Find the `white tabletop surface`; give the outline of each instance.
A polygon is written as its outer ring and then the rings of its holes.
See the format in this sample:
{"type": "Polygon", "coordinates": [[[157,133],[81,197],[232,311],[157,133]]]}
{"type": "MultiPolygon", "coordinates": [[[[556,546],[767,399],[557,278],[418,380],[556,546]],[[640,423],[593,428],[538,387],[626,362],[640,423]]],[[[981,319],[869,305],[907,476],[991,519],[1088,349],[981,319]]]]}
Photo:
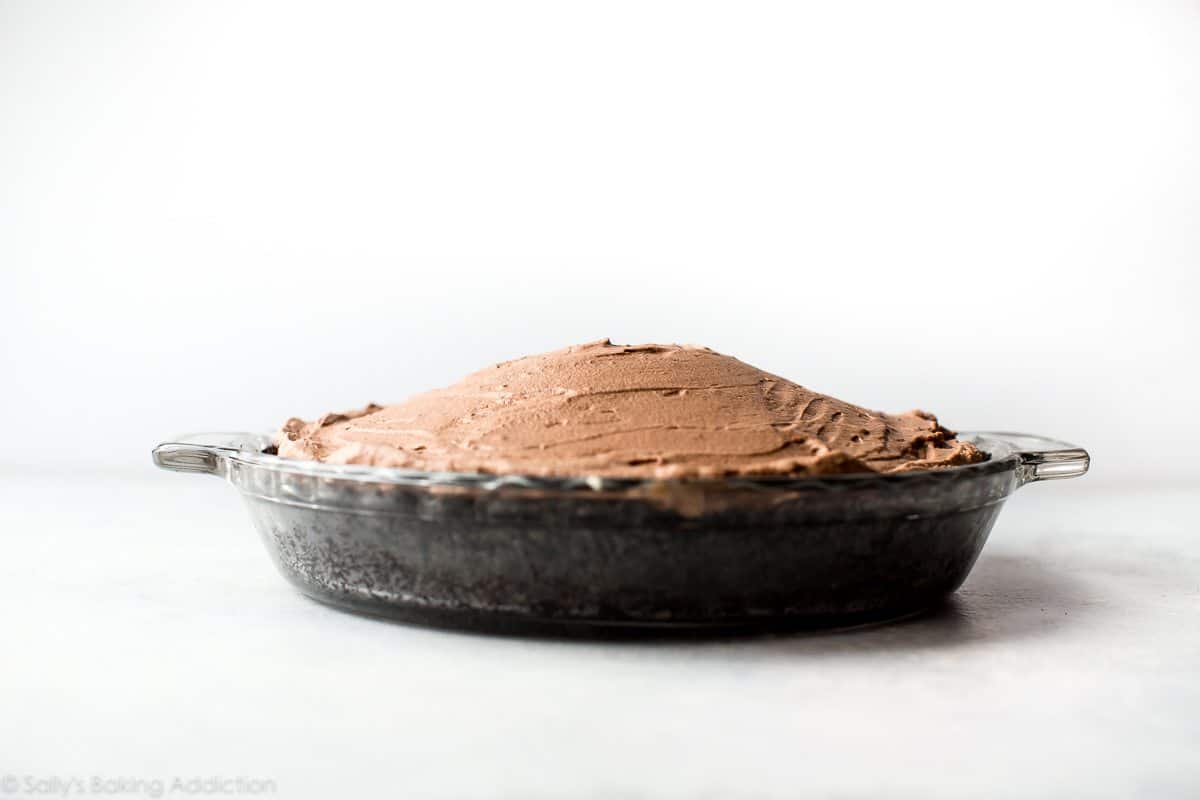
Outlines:
{"type": "Polygon", "coordinates": [[[1009,502],[976,569],[950,608],[931,617],[857,631],[687,643],[581,643],[492,637],[426,630],[339,613],[301,597],[275,573],[231,487],[209,477],[148,473],[130,477],[0,473],[0,513],[5,551],[0,561],[0,795],[135,796],[186,796],[176,777],[211,796],[524,798],[579,797],[745,798],[1200,797],[1200,549],[1195,488],[1121,492],[1078,481],[1027,487],[1009,502]]]}

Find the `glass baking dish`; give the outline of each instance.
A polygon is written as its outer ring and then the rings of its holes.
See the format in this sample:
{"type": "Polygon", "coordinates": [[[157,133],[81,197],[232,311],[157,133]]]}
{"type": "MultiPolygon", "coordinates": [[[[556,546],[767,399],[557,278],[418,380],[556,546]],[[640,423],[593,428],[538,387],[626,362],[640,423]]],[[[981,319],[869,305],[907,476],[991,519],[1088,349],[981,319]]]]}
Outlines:
{"type": "Polygon", "coordinates": [[[1007,497],[1027,482],[1083,476],[1090,464],[1086,450],[1024,433],[963,433],[989,456],[982,463],[930,471],[819,477],[700,480],[565,479],[417,471],[317,463],[276,457],[267,435],[202,433],[158,445],[152,459],[164,469],[222,476],[242,493],[255,525],[281,573],[305,595],[338,608],[425,624],[509,632],[586,633],[675,629],[842,625],[911,614],[933,604],[962,584],[978,556],[1007,497]]]}

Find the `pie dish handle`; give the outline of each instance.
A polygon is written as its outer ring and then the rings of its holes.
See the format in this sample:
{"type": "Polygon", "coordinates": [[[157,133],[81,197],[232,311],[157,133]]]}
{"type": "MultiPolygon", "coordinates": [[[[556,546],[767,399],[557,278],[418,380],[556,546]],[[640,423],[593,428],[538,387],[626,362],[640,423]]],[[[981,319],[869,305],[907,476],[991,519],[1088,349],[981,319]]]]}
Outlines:
{"type": "Polygon", "coordinates": [[[1090,456],[1085,449],[1068,443],[1036,435],[1008,432],[975,432],[969,435],[986,450],[990,450],[996,444],[1000,444],[1020,460],[1017,473],[1020,485],[1039,481],[1072,478],[1081,476],[1088,472],[1090,465],[1090,456]]]}
{"type": "Polygon", "coordinates": [[[229,459],[240,452],[261,450],[263,437],[257,434],[241,433],[204,433],[180,436],[156,446],[152,452],[153,464],[163,469],[177,472],[211,474],[223,477],[227,474],[229,459]]]}

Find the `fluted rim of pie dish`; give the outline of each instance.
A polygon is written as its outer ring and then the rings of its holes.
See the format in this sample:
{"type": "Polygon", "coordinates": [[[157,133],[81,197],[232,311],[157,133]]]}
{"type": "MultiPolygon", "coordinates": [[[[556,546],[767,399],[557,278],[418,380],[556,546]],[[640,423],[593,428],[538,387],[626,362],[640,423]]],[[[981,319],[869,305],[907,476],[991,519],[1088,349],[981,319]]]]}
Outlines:
{"type": "MultiPolygon", "coordinates": [[[[630,478],[599,476],[557,476],[427,471],[393,467],[340,464],[294,459],[264,452],[271,442],[271,436],[251,434],[214,448],[224,451],[225,457],[236,462],[273,471],[326,479],[416,487],[453,487],[483,489],[520,488],[562,491],[609,491],[668,485],[711,486],[748,489],[792,491],[825,486],[851,487],[882,483],[901,484],[924,481],[941,481],[973,474],[988,475],[1017,469],[1021,462],[1020,454],[1011,444],[983,433],[968,432],[958,437],[976,444],[986,457],[981,461],[969,464],[896,472],[866,472],[789,476],[736,476],[714,477],[630,478]]],[[[160,446],[186,445],[186,437],[160,446]]]]}

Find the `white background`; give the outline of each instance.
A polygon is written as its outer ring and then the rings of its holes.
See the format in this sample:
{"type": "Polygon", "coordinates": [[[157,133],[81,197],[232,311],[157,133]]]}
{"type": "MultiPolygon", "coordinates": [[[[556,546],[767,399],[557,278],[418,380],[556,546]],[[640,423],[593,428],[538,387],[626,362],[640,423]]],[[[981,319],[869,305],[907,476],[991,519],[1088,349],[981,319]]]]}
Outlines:
{"type": "Polygon", "coordinates": [[[869,3],[435,3],[389,5],[273,3],[69,3],[0,1],[0,412],[5,422],[0,464],[39,470],[68,466],[147,471],[152,444],[186,430],[271,430],[286,417],[402,398],[497,360],[598,338],[702,343],[851,402],[891,410],[927,407],[953,427],[1029,430],[1088,445],[1095,459],[1092,484],[1196,480],[1200,425],[1195,424],[1200,195],[1200,15],[1196,2],[869,3]]]}

